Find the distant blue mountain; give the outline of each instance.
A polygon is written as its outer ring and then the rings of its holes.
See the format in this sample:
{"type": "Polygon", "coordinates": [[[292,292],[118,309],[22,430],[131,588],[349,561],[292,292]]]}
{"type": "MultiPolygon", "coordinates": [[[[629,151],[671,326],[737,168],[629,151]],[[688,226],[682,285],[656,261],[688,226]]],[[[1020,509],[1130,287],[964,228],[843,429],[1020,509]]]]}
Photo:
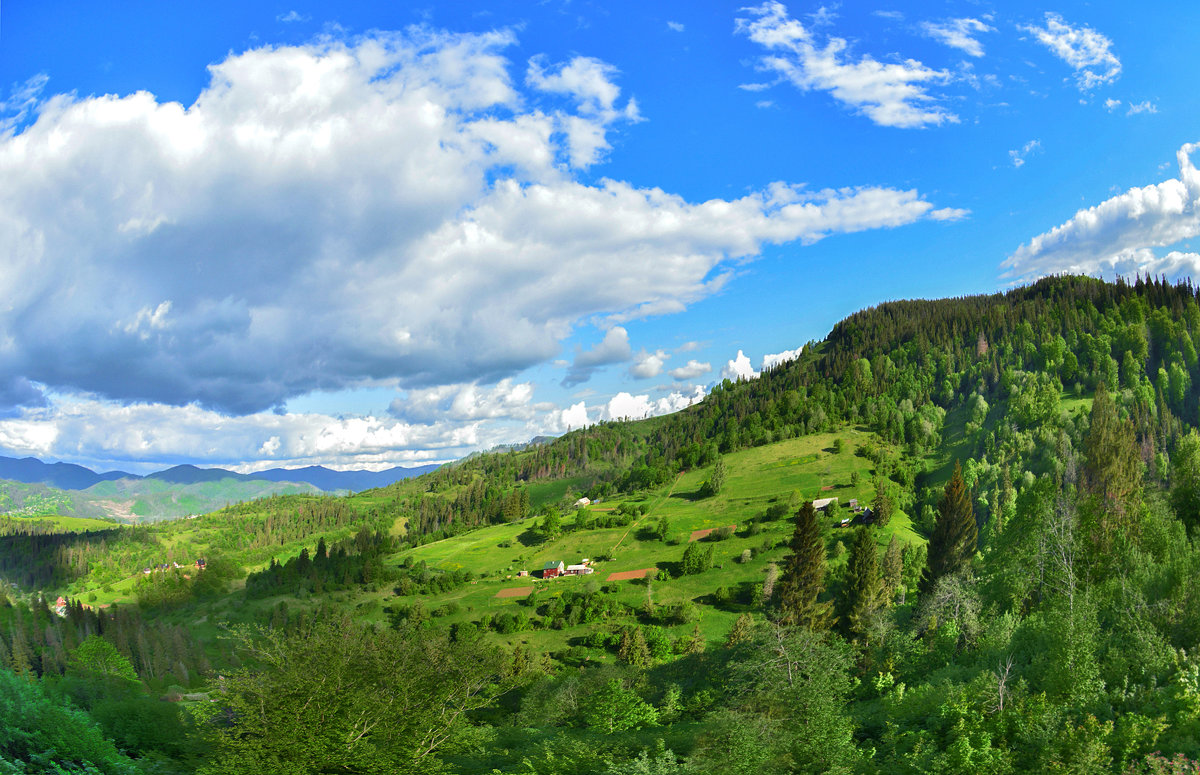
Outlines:
{"type": "Polygon", "coordinates": [[[401,480],[415,477],[440,468],[439,463],[409,468],[395,467],[376,472],[367,470],[336,471],[320,466],[312,466],[296,469],[271,469],[255,473],[250,477],[275,482],[307,482],[322,490],[350,490],[356,492],[385,486],[401,480]]]}
{"type": "Polygon", "coordinates": [[[396,467],[377,472],[364,470],[336,471],[320,466],[313,466],[297,469],[272,469],[247,475],[219,468],[202,468],[192,465],[180,465],[142,477],[122,471],[99,473],[78,465],[62,463],[47,464],[33,457],[20,459],[0,456],[0,479],[28,483],[40,483],[67,490],[83,490],[103,481],[148,478],[175,484],[192,484],[232,479],[243,481],[306,482],[323,491],[344,490],[359,491],[380,487],[434,470],[439,465],[427,465],[410,468],[396,467]]]}
{"type": "Polygon", "coordinates": [[[99,474],[87,468],[75,464],[59,463],[47,464],[35,458],[29,457],[19,459],[0,456],[0,479],[30,483],[46,484],[61,489],[82,490],[100,482],[128,478],[140,478],[135,475],[120,471],[111,471],[99,474]]]}
{"type": "Polygon", "coordinates": [[[254,478],[219,468],[205,469],[189,464],[185,464],[149,474],[141,478],[155,479],[175,484],[192,484],[219,481],[225,479],[233,479],[244,481],[254,478]]]}

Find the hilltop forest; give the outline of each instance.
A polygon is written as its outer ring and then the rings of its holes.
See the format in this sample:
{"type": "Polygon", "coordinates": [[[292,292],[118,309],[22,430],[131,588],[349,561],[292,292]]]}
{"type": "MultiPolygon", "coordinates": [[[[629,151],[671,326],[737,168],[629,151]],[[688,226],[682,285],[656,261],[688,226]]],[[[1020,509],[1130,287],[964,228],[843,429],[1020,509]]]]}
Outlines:
{"type": "Polygon", "coordinates": [[[88,531],[49,519],[0,521],[0,773],[499,773],[503,775],[725,773],[1200,773],[1200,300],[1191,284],[1147,278],[1129,284],[1064,275],[996,295],[883,304],[851,315],[795,357],[754,379],[716,384],[702,403],[669,416],[594,425],[523,449],[483,454],[388,487],[347,496],[277,495],[171,523],[88,531]],[[560,560],[580,574],[552,578],[560,560]]]}

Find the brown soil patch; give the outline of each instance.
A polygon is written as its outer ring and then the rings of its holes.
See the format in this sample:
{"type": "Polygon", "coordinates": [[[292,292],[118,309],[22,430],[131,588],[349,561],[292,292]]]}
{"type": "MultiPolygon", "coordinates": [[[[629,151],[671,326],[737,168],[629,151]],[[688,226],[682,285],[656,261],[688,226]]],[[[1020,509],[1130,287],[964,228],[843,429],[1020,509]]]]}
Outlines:
{"type": "Polygon", "coordinates": [[[834,485],[827,485],[821,487],[821,491],[829,491],[834,489],[834,485]]]}
{"type": "Polygon", "coordinates": [[[525,587],[519,587],[502,589],[494,596],[497,598],[506,598],[525,597],[532,593],[534,587],[530,586],[525,587]]]}
{"type": "Polygon", "coordinates": [[[645,577],[649,573],[655,572],[657,569],[653,567],[643,569],[617,572],[611,573],[605,581],[615,581],[636,579],[645,577]]]}
{"type": "MultiPolygon", "coordinates": [[[[689,542],[694,542],[703,539],[716,530],[721,528],[710,528],[708,529],[697,530],[692,532],[689,538],[689,542]]],[[[727,526],[736,532],[737,525],[727,526]]]]}

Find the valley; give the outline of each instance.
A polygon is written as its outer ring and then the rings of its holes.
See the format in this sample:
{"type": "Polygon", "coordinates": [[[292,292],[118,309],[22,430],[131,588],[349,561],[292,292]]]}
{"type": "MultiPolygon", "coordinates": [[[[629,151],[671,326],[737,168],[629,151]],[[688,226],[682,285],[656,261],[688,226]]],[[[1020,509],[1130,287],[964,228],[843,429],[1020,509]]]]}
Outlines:
{"type": "Polygon", "coordinates": [[[175,772],[234,772],[279,756],[307,769],[327,765],[391,771],[550,775],[594,764],[608,772],[727,772],[731,761],[766,772],[960,772],[972,761],[983,771],[1181,772],[1200,755],[1200,718],[1195,709],[1197,550],[1191,535],[1200,523],[1200,435],[1196,431],[1200,306],[1190,286],[1056,278],[998,296],[887,305],[856,314],[791,361],[752,379],[720,384],[701,404],[663,418],[599,423],[538,444],[471,457],[420,476],[352,495],[273,494],[186,519],[125,527],[61,517],[6,518],[0,538],[0,657],[12,675],[40,676],[42,692],[73,691],[102,733],[175,772]],[[134,718],[164,717],[157,738],[139,738],[103,710],[119,698],[134,718]],[[128,677],[117,687],[82,660],[98,649],[128,677]],[[389,730],[347,747],[339,742],[359,717],[389,730]],[[380,690],[405,699],[381,707],[380,690]],[[272,739],[241,733],[254,723],[272,739]],[[214,723],[210,707],[233,715],[214,723]],[[61,594],[63,614],[48,611],[61,594]]]}

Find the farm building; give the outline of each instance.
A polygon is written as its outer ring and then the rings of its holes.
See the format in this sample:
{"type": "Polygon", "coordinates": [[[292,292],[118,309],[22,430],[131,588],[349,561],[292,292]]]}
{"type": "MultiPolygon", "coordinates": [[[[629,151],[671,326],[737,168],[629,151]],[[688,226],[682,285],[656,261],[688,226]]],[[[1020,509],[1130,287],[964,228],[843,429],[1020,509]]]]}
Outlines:
{"type": "Polygon", "coordinates": [[[545,565],[542,571],[542,578],[544,579],[558,577],[564,572],[565,567],[563,561],[548,561],[545,565]]]}
{"type": "Polygon", "coordinates": [[[812,502],[813,508],[818,511],[825,511],[831,503],[836,503],[840,500],[836,497],[831,498],[817,499],[812,502]]]}
{"type": "Polygon", "coordinates": [[[585,507],[591,504],[592,502],[589,498],[585,496],[578,499],[575,503],[575,507],[585,507]]]}
{"type": "Polygon", "coordinates": [[[585,563],[567,566],[564,572],[564,575],[586,575],[594,572],[594,568],[587,565],[585,560],[585,563]]]}

